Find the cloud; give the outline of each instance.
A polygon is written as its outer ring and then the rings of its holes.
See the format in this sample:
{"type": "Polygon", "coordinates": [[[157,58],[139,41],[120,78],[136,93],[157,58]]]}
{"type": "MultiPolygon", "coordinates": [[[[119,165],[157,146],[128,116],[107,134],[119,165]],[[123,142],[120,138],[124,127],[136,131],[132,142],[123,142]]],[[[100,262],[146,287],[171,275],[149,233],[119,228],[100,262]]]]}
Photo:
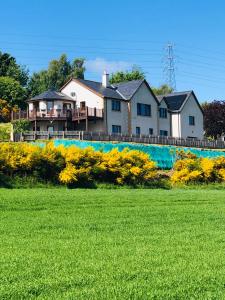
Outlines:
{"type": "Polygon", "coordinates": [[[133,65],[133,63],[125,61],[107,61],[106,59],[102,58],[97,58],[93,60],[87,60],[85,64],[85,66],[87,70],[88,71],[97,73],[102,74],[105,69],[108,73],[113,73],[119,71],[123,71],[131,69],[131,68],[133,65]]]}

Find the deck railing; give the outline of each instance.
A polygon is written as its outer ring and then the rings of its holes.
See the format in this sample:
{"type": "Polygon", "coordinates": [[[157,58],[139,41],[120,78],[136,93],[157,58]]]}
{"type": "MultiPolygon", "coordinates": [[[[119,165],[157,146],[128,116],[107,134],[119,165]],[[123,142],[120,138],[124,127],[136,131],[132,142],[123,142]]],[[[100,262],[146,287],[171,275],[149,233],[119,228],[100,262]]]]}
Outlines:
{"type": "Polygon", "coordinates": [[[29,132],[21,134],[14,134],[14,141],[33,141],[37,140],[62,139],[66,138],[69,139],[85,140],[94,141],[105,141],[126,142],[130,142],[148,144],[153,144],[166,145],[188,147],[204,148],[215,149],[225,149],[225,142],[220,140],[211,141],[207,140],[187,139],[168,137],[159,136],[143,135],[135,135],[109,134],[102,132],[95,132],[73,131],[56,131],[52,132],[42,131],[43,132],[38,131],[34,132],[29,132]]]}
{"type": "Polygon", "coordinates": [[[99,109],[87,107],[83,108],[85,109],[76,108],[78,109],[73,109],[61,110],[57,109],[45,110],[36,110],[28,111],[20,110],[15,112],[13,111],[11,116],[12,120],[23,119],[30,119],[32,120],[39,119],[56,118],[54,119],[61,118],[65,118],[63,119],[69,118],[73,118],[73,120],[78,120],[85,119],[89,117],[103,118],[103,109],[99,109]]]}

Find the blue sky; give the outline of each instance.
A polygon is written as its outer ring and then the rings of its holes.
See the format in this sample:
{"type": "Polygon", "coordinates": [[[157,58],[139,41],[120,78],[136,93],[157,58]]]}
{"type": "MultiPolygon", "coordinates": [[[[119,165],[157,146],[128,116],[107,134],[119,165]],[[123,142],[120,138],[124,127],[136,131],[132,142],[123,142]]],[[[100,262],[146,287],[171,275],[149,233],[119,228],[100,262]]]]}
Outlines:
{"type": "Polygon", "coordinates": [[[9,0],[1,2],[0,19],[0,51],[9,52],[17,58],[18,62],[27,66],[31,73],[47,67],[49,61],[54,58],[58,58],[62,53],[66,53],[70,59],[77,57],[85,57],[87,70],[85,77],[92,80],[100,80],[103,69],[110,71],[130,69],[133,64],[140,66],[146,74],[148,80],[152,86],[157,86],[165,82],[166,76],[164,69],[166,62],[166,54],[165,47],[169,41],[174,45],[177,91],[194,89],[200,101],[219,99],[225,99],[225,20],[224,16],[225,6],[225,0],[191,0],[185,1],[179,0],[141,0],[137,1],[127,0],[102,1],[68,0],[61,1],[57,0],[9,0]]]}

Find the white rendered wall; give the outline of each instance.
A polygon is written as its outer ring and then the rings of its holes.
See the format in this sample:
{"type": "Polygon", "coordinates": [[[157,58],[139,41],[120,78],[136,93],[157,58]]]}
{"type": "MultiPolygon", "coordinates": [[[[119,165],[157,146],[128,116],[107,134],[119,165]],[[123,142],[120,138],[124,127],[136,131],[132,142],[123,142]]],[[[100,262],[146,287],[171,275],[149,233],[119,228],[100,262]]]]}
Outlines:
{"type": "MultiPolygon", "coordinates": [[[[159,117],[159,132],[160,134],[160,130],[164,130],[168,131],[168,136],[171,136],[172,132],[171,131],[171,118],[170,114],[167,110],[167,118],[161,118],[159,117]]],[[[164,100],[162,100],[160,104],[159,108],[165,108],[167,109],[167,106],[164,100]]],[[[159,116],[159,112],[158,115],[159,116]]]]}
{"type": "Polygon", "coordinates": [[[112,99],[108,99],[106,100],[107,110],[107,123],[108,133],[112,133],[112,125],[117,125],[121,126],[121,133],[126,134],[128,133],[128,102],[126,101],[120,101],[121,105],[121,111],[113,111],[112,108],[112,99]]]}
{"type": "Polygon", "coordinates": [[[99,96],[82,85],[74,80],[73,80],[67,84],[61,91],[63,93],[77,101],[77,105],[79,108],[80,102],[84,101],[86,102],[86,106],[93,108],[95,107],[99,109],[103,109],[104,103],[103,98],[99,96]],[[72,98],[71,93],[75,93],[76,95],[74,98],[73,96],[72,98]]]}
{"type": "Polygon", "coordinates": [[[197,137],[198,139],[202,139],[203,137],[203,115],[201,110],[195,100],[193,96],[194,95],[191,95],[181,111],[181,135],[183,138],[192,137],[197,137]],[[194,116],[195,118],[195,125],[189,125],[189,116],[194,116]]]}
{"type": "Polygon", "coordinates": [[[158,105],[156,101],[145,83],[142,83],[141,87],[138,90],[132,98],[131,101],[131,128],[132,134],[136,134],[136,127],[140,127],[141,130],[141,134],[149,134],[149,128],[153,128],[153,133],[154,135],[158,135],[158,105]],[[151,106],[151,117],[145,116],[138,116],[137,113],[137,103],[150,104],[151,106]]]}

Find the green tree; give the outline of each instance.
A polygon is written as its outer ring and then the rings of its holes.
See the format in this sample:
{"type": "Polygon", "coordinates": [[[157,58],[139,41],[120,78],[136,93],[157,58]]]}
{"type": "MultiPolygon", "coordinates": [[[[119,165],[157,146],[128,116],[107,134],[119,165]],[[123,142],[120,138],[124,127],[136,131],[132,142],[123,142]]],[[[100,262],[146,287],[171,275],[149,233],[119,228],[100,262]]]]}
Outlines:
{"type": "Polygon", "coordinates": [[[83,58],[78,58],[74,59],[74,60],[72,64],[72,70],[71,77],[76,78],[84,79],[85,68],[84,65],[85,59],[83,58]]]}
{"type": "Polygon", "coordinates": [[[19,82],[12,78],[8,77],[0,77],[0,99],[6,100],[10,105],[12,107],[16,105],[17,105],[20,107],[24,107],[25,104],[24,101],[26,98],[26,89],[21,86],[19,82]]]}
{"type": "Polygon", "coordinates": [[[134,65],[131,71],[121,71],[114,73],[110,76],[110,82],[111,84],[123,82],[135,80],[145,79],[145,75],[143,71],[139,68],[135,66],[134,65]]]}
{"type": "Polygon", "coordinates": [[[75,60],[72,63],[68,60],[66,55],[64,54],[57,60],[52,60],[49,64],[48,70],[43,70],[37,73],[34,73],[31,78],[28,86],[28,90],[29,96],[33,96],[41,93],[47,90],[52,89],[57,90],[61,88],[64,83],[72,77],[75,78],[79,78],[83,79],[85,70],[84,64],[85,60],[82,58],[73,59],[75,60]]]}
{"type": "Polygon", "coordinates": [[[20,66],[20,65],[16,63],[16,59],[9,54],[0,52],[0,77],[9,77],[14,79],[19,82],[22,86],[26,86],[29,78],[29,73],[27,69],[23,66],[20,66]]]}
{"type": "Polygon", "coordinates": [[[152,89],[155,95],[165,95],[169,94],[173,92],[173,90],[169,85],[165,84],[162,85],[157,88],[153,87],[152,89]]]}

